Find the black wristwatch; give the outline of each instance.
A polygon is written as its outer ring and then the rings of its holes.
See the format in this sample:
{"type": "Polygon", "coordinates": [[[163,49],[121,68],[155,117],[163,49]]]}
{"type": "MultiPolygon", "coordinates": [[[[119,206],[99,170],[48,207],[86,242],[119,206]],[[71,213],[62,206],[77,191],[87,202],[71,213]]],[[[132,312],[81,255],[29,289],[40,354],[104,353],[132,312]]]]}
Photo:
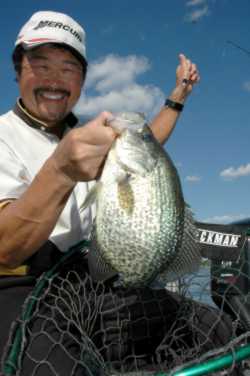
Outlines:
{"type": "Polygon", "coordinates": [[[168,107],[179,112],[183,111],[184,105],[178,102],[173,101],[168,98],[167,98],[164,105],[166,107],[168,107]]]}

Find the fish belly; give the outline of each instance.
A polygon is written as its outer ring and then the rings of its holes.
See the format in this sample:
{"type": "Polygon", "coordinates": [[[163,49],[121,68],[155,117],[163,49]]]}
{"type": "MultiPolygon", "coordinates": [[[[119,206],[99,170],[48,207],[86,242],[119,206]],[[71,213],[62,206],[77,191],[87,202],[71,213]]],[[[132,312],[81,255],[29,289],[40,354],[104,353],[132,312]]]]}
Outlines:
{"type": "Polygon", "coordinates": [[[184,203],[179,180],[167,166],[163,157],[154,172],[145,177],[137,177],[130,179],[128,198],[132,204],[132,209],[128,210],[126,203],[122,203],[121,195],[126,202],[126,194],[121,192],[120,184],[113,184],[104,186],[98,198],[98,204],[95,228],[95,246],[103,259],[112,269],[119,274],[122,286],[139,286],[149,284],[159,272],[166,268],[174,259],[182,240],[184,225],[184,203]]]}

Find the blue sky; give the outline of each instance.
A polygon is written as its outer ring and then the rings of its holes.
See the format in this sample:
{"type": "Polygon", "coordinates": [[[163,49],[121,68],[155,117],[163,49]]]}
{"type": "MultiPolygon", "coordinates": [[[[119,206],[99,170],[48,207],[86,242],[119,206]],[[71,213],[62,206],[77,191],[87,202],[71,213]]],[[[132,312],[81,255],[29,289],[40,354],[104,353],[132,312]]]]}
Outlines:
{"type": "Polygon", "coordinates": [[[179,53],[184,53],[198,65],[201,76],[200,84],[196,87],[188,100],[174,132],[165,146],[178,168],[186,201],[190,204],[197,220],[224,223],[250,216],[249,199],[250,176],[250,56],[227,41],[230,41],[250,51],[250,0],[126,0],[86,1],[80,0],[40,1],[22,0],[19,6],[14,7],[12,2],[1,2],[0,67],[1,87],[0,113],[9,110],[15,102],[18,92],[11,61],[11,54],[16,36],[23,23],[37,10],[53,10],[67,13],[84,26],[87,36],[87,52],[89,63],[89,72],[85,88],[76,110],[84,118],[92,117],[102,110],[133,110],[145,112],[149,120],[160,107],[175,84],[175,73],[179,53]]]}

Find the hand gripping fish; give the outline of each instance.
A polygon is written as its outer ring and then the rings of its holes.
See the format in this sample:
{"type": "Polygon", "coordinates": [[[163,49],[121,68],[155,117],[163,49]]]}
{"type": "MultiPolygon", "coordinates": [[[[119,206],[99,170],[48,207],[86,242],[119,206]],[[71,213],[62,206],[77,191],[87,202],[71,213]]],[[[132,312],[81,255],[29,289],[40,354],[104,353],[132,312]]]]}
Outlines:
{"type": "Polygon", "coordinates": [[[158,278],[167,282],[178,278],[187,273],[197,269],[201,259],[197,238],[197,233],[190,210],[185,203],[177,170],[167,153],[154,137],[142,114],[125,112],[116,115],[109,124],[119,135],[109,151],[100,179],[90,193],[82,207],[86,207],[96,199],[96,215],[92,232],[91,247],[88,257],[90,272],[94,280],[104,280],[114,275],[118,275],[118,284],[125,287],[138,287],[149,285],[158,278]]]}

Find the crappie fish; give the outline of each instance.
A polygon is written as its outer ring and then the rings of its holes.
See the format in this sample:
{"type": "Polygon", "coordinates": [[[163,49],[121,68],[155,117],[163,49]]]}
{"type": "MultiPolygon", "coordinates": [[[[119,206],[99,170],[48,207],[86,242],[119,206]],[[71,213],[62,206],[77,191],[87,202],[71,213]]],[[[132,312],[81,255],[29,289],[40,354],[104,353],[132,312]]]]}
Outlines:
{"type": "Polygon", "coordinates": [[[191,213],[185,204],[179,177],[176,168],[167,153],[154,137],[142,114],[138,113],[120,113],[109,123],[119,134],[109,152],[100,179],[86,200],[84,206],[88,205],[96,199],[96,216],[93,227],[90,251],[88,257],[90,273],[95,280],[104,280],[118,274],[118,284],[125,287],[137,287],[149,285],[158,277],[166,282],[177,278],[184,274],[197,268],[201,259],[198,247],[196,230],[191,213]]]}

